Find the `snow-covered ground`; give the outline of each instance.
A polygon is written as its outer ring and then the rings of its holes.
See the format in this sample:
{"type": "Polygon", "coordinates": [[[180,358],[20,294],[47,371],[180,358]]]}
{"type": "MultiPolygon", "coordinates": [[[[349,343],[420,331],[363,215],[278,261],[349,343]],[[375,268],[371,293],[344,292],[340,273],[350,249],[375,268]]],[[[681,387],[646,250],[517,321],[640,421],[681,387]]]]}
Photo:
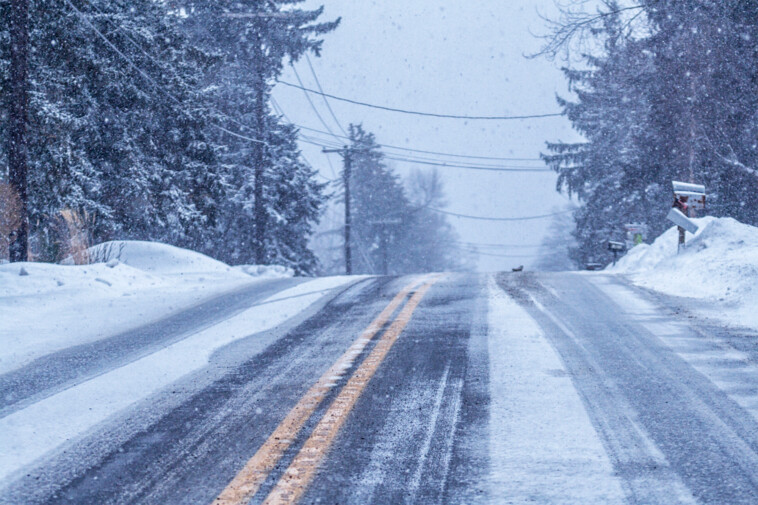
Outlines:
{"type": "Polygon", "coordinates": [[[701,315],[719,320],[727,324],[758,328],[758,233],[758,228],[743,224],[731,218],[706,217],[693,220],[700,226],[696,234],[687,233],[685,249],[677,254],[678,230],[672,227],[655,240],[653,244],[642,244],[632,249],[614,266],[607,268],[606,272],[627,275],[631,281],[641,286],[672,295],[695,298],[705,302],[699,310],[701,315]]]}
{"type": "MultiPolygon", "coordinates": [[[[282,267],[232,267],[197,253],[161,244],[142,242],[128,242],[122,247],[109,248],[109,254],[100,254],[98,258],[107,262],[83,266],[24,263],[0,265],[0,343],[0,374],[18,368],[35,358],[68,347],[94,341],[166,316],[220,293],[258,282],[260,278],[291,276],[293,272],[282,267]]],[[[325,277],[310,280],[276,293],[241,313],[137,360],[103,373],[14,412],[1,419],[0,481],[65,443],[172,383],[206,365],[214,352],[236,340],[274,328],[300,313],[336,288],[355,281],[357,277],[325,277]]]]}
{"type": "Polygon", "coordinates": [[[490,277],[488,285],[488,342],[490,365],[491,413],[490,418],[491,496],[503,497],[499,503],[581,504],[619,504],[625,501],[620,479],[614,474],[612,465],[563,364],[540,327],[521,306],[496,285],[494,278],[490,277]]]}
{"type": "Polygon", "coordinates": [[[265,277],[292,275],[284,267],[262,267],[256,266],[232,267],[195,252],[163,244],[133,241],[123,242],[124,246],[106,244],[93,248],[94,255],[110,262],[80,266],[37,263],[0,264],[0,341],[3,345],[0,354],[0,374],[15,369],[42,355],[75,345],[91,342],[156,320],[206,300],[223,292],[242,287],[265,277]]]}
{"type": "Polygon", "coordinates": [[[307,308],[335,288],[354,281],[356,277],[325,277],[311,280],[280,292],[233,317],[145,357],[91,379],[40,401],[0,419],[0,430],[2,441],[0,453],[0,481],[70,440],[188,374],[205,366],[214,351],[239,339],[274,328],[307,308]]]}

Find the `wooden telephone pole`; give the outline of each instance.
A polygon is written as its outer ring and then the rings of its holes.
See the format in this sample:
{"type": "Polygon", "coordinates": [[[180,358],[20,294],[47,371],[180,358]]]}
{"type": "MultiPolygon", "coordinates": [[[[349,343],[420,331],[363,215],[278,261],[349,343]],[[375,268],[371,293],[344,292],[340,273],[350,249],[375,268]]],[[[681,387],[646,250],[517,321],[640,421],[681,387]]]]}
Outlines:
{"type": "Polygon", "coordinates": [[[10,11],[10,70],[11,102],[9,120],[9,142],[8,149],[9,181],[11,186],[17,194],[21,203],[21,224],[14,233],[15,239],[10,246],[10,262],[28,261],[28,202],[27,183],[28,163],[27,148],[28,110],[29,97],[28,88],[29,28],[29,0],[12,0],[10,11]]]}

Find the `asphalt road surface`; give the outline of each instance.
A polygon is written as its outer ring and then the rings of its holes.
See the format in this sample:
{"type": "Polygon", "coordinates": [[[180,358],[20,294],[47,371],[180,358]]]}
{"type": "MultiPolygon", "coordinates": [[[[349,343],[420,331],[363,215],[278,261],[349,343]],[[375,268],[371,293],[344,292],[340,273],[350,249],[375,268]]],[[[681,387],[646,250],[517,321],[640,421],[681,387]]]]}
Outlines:
{"type": "MultiPolygon", "coordinates": [[[[611,275],[525,273],[491,274],[452,274],[362,279],[336,290],[306,312],[270,332],[241,339],[217,352],[206,367],[103,423],[0,484],[1,503],[152,504],[458,504],[499,503],[758,504],[758,336],[693,318],[684,302],[642,291],[611,275]]],[[[197,327],[207,327],[298,281],[276,281],[226,296],[173,318],[78,349],[53,354],[0,378],[0,420],[36,401],[181,339],[197,327]]]]}

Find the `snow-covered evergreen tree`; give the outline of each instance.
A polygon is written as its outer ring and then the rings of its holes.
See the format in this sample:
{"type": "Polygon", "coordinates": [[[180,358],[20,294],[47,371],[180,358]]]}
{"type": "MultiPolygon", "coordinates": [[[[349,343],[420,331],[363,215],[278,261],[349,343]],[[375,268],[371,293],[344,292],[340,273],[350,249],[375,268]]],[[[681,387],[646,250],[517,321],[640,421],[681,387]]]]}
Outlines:
{"type": "Polygon", "coordinates": [[[465,264],[457,245],[457,236],[443,216],[429,209],[433,206],[444,206],[444,197],[439,176],[434,173],[422,174],[417,172],[408,185],[413,197],[409,196],[400,178],[384,163],[384,156],[373,134],[364,130],[363,126],[351,124],[349,128],[352,172],[351,181],[351,240],[354,272],[373,274],[399,274],[460,269],[465,264]]]}
{"type": "Polygon", "coordinates": [[[214,1],[204,0],[190,0],[174,5],[180,13],[186,33],[202,48],[220,55],[220,59],[205,82],[214,92],[214,107],[223,114],[219,119],[226,129],[217,131],[217,141],[225,146],[220,155],[225,171],[224,189],[226,201],[219,226],[225,250],[217,250],[214,254],[230,262],[253,263],[283,262],[301,272],[312,272],[315,266],[314,258],[305,245],[324,199],[322,186],[315,182],[315,172],[303,163],[296,148],[297,131],[285,125],[281,118],[271,114],[269,106],[270,92],[286,61],[295,61],[307,51],[319,55],[322,42],[320,36],[336,28],[338,21],[318,23],[323,9],[304,10],[293,7],[301,1],[281,0],[214,1]]]}
{"type": "Polygon", "coordinates": [[[622,7],[618,2],[608,0],[600,14],[573,19],[574,26],[562,26],[557,33],[564,42],[568,34],[584,29],[603,44],[602,55],[584,57],[587,70],[565,70],[576,100],[558,100],[575,127],[587,140],[580,144],[549,143],[545,161],[559,173],[558,188],[576,194],[584,204],[576,213],[578,247],[573,257],[578,263],[610,261],[611,255],[605,250],[606,240],[622,238],[624,222],[645,222],[654,236],[670,225],[665,218],[673,196],[670,182],[675,179],[705,184],[709,195],[709,214],[732,216],[750,224],[758,223],[758,202],[749,196],[758,190],[758,152],[755,126],[758,115],[758,5],[732,0],[716,3],[699,0],[669,0],[647,1],[622,7]]]}
{"type": "MultiPolygon", "coordinates": [[[[60,211],[66,208],[96,216],[91,232],[95,241],[115,237],[161,240],[183,246],[197,246],[208,240],[204,227],[214,219],[216,191],[220,182],[215,172],[215,149],[206,137],[207,124],[201,113],[204,97],[198,85],[204,67],[210,63],[209,57],[191,46],[176,29],[162,4],[147,0],[107,2],[102,0],[41,0],[34,3],[30,13],[32,46],[29,162],[30,215],[36,255],[46,260],[57,256],[55,230],[60,211]]],[[[7,38],[0,36],[0,66],[7,60],[7,38]]],[[[7,100],[7,86],[4,82],[0,94],[7,100]]],[[[0,9],[10,9],[10,2],[2,2],[0,9]]]]}

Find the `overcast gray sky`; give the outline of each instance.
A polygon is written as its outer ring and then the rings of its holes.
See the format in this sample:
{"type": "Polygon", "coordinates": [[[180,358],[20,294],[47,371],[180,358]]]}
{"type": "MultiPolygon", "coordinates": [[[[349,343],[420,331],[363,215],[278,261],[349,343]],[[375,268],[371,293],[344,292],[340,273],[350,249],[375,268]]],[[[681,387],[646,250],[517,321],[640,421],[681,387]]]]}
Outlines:
{"type": "MultiPolygon", "coordinates": [[[[523,57],[539,48],[541,42],[531,34],[545,32],[544,22],[537,13],[554,14],[553,0],[472,0],[453,2],[422,0],[385,0],[379,1],[325,0],[306,3],[307,7],[325,5],[325,19],[342,16],[342,26],[326,37],[321,58],[312,58],[316,73],[326,93],[398,108],[461,115],[522,115],[560,112],[555,100],[556,93],[566,95],[566,83],[556,63],[523,57]]],[[[485,156],[537,159],[547,140],[578,140],[565,117],[511,121],[472,121],[418,117],[370,109],[332,100],[330,104],[342,125],[361,122],[381,143],[425,150],[485,156]]],[[[489,217],[517,217],[545,214],[567,207],[569,200],[554,191],[556,176],[550,172],[533,173],[476,171],[442,167],[451,212],[489,217]]],[[[450,217],[463,242],[526,245],[540,244],[550,223],[549,219],[518,222],[484,222],[450,217]]],[[[321,130],[325,130],[301,91],[278,85],[273,96],[294,123],[321,130]]],[[[529,268],[538,250],[521,247],[498,250],[497,254],[528,257],[501,258],[481,255],[478,267],[481,271],[504,269],[524,263],[529,268]]],[[[306,158],[328,178],[334,175],[319,147],[301,144],[306,158]]],[[[317,89],[305,59],[295,65],[307,88],[317,89]]],[[[311,97],[326,122],[337,134],[338,128],[319,96],[311,97]]],[[[540,161],[480,162],[545,167],[540,161]]],[[[415,166],[404,162],[390,162],[401,176],[415,166]]],[[[286,81],[298,82],[289,68],[281,78],[286,81]]],[[[340,158],[331,154],[335,171],[341,166],[340,158]]]]}

